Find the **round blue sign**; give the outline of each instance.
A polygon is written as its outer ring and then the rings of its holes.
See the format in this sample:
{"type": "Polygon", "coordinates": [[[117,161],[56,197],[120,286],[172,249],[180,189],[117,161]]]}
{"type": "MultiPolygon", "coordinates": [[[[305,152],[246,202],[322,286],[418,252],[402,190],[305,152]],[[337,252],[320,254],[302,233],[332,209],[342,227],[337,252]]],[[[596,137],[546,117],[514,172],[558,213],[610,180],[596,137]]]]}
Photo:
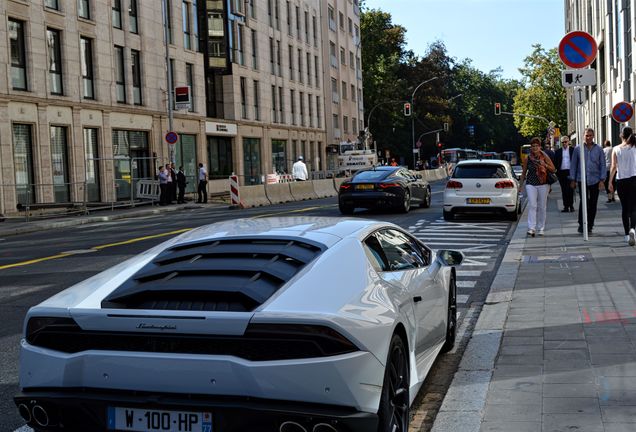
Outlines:
{"type": "Polygon", "coordinates": [[[591,64],[597,56],[597,45],[595,39],[588,33],[580,31],[572,31],[564,36],[560,42],[558,52],[563,63],[572,68],[583,68],[591,64]]]}
{"type": "Polygon", "coordinates": [[[634,110],[631,104],[627,102],[619,102],[613,107],[612,112],[612,116],[614,120],[620,123],[624,123],[629,121],[632,118],[634,110]]]}
{"type": "Polygon", "coordinates": [[[171,131],[166,134],[165,137],[166,142],[170,144],[174,144],[178,141],[178,137],[177,133],[171,131]]]}

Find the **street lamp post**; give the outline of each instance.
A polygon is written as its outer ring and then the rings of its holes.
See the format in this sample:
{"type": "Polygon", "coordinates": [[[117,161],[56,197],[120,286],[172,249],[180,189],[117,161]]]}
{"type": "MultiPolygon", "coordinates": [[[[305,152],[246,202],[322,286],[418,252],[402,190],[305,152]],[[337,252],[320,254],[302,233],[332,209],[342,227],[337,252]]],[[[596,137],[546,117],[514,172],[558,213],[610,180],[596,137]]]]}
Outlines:
{"type": "Polygon", "coordinates": [[[415,167],[416,161],[415,129],[414,120],[415,113],[414,112],[414,98],[417,91],[421,86],[438,78],[438,76],[431,78],[422,82],[416,87],[412,93],[410,101],[411,101],[411,115],[412,137],[412,145],[413,163],[413,167],[415,167]]]}

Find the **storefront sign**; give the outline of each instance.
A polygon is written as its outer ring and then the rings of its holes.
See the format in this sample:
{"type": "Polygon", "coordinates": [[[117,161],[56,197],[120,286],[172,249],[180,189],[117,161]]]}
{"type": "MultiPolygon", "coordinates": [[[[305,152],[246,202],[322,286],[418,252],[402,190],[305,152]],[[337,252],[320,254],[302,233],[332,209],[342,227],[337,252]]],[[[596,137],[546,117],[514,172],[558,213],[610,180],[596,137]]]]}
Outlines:
{"type": "Polygon", "coordinates": [[[237,136],[237,125],[235,124],[224,123],[212,122],[206,122],[206,134],[210,135],[237,136]]]}

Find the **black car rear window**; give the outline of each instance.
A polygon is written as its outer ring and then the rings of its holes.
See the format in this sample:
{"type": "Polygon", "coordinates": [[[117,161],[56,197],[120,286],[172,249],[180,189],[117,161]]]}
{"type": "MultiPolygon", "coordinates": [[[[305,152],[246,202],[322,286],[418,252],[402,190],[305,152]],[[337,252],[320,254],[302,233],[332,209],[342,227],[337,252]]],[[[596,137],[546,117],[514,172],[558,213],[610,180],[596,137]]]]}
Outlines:
{"type": "Polygon", "coordinates": [[[353,178],[354,181],[375,181],[384,179],[390,172],[377,170],[378,171],[371,170],[367,171],[364,171],[356,173],[353,178]]]}
{"type": "Polygon", "coordinates": [[[453,178],[480,178],[484,179],[489,178],[508,178],[504,167],[497,164],[463,164],[456,166],[453,172],[453,178]]]}

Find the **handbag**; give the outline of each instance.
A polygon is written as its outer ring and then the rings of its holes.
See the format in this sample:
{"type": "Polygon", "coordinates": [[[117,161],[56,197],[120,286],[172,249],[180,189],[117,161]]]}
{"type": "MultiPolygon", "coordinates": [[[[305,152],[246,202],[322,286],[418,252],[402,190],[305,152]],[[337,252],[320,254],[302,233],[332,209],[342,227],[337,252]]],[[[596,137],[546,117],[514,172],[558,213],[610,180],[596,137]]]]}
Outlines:
{"type": "Polygon", "coordinates": [[[547,175],[547,184],[551,185],[557,182],[558,180],[558,179],[555,173],[551,172],[548,172],[547,175]]]}

